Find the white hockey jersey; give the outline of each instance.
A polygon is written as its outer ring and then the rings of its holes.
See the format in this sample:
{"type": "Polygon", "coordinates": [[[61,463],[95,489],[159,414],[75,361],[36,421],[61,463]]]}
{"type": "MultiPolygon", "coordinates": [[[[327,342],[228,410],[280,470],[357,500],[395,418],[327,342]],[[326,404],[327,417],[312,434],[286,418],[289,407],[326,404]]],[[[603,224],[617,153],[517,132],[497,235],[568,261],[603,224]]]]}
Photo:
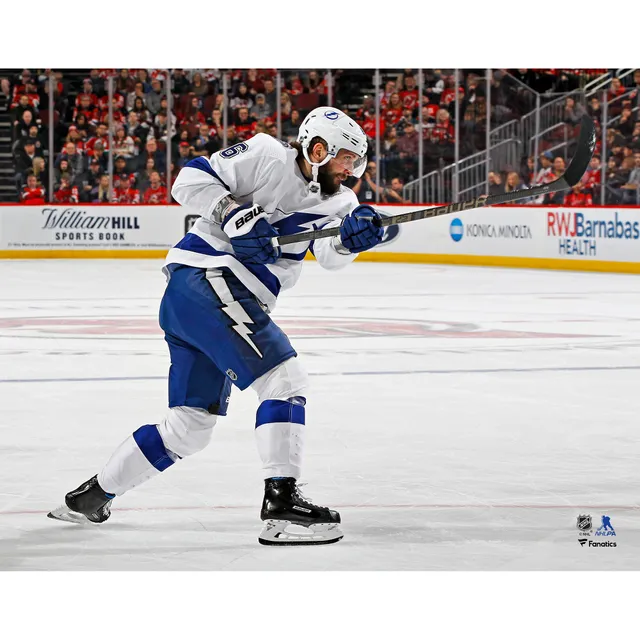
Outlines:
{"type": "Polygon", "coordinates": [[[222,198],[231,194],[235,200],[242,204],[249,202],[260,204],[268,215],[268,220],[282,236],[330,226],[339,226],[342,218],[350,213],[359,203],[353,191],[343,186],[332,196],[311,193],[296,160],[298,153],[296,149],[266,134],[258,134],[246,142],[239,143],[214,154],[210,159],[200,157],[189,162],[180,172],[171,191],[176,201],[202,216],[180,242],[168,252],[164,265],[175,263],[203,268],[228,267],[269,311],[273,310],[279,293],[294,286],[300,276],[303,258],[310,249],[322,267],[329,269],[339,269],[352,262],[356,256],[339,254],[333,247],[331,238],[282,246],[282,257],[275,264],[263,265],[243,264],[236,258],[228,237],[213,219],[213,208],[222,198]]]}

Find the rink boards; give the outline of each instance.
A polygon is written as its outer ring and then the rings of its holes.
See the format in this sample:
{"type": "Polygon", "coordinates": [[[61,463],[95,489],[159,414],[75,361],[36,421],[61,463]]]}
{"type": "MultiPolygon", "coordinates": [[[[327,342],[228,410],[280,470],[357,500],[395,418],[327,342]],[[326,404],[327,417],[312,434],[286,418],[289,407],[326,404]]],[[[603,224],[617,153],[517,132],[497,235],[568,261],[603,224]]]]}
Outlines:
{"type": "MultiPolygon", "coordinates": [[[[640,207],[595,207],[583,208],[506,206],[480,209],[388,227],[382,245],[358,257],[361,261],[435,263],[640,273],[640,207]]],[[[0,258],[161,258],[189,229],[197,217],[181,206],[82,205],[0,206],[0,258]]],[[[381,205],[376,208],[386,215],[395,215],[423,207],[415,205],[406,206],[381,205]]]]}

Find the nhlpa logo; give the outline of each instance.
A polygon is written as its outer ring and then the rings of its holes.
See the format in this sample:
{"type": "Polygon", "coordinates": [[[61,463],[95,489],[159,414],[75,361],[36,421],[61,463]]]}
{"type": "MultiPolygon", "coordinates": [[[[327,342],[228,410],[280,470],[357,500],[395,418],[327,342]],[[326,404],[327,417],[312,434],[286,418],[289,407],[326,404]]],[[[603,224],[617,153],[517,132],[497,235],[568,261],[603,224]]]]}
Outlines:
{"type": "Polygon", "coordinates": [[[332,120],[336,120],[339,116],[339,114],[335,111],[328,111],[324,113],[324,116],[328,119],[332,120]]]}
{"type": "Polygon", "coordinates": [[[616,536],[616,533],[610,521],[610,517],[606,515],[602,515],[602,525],[596,530],[595,535],[598,536],[616,536]]]}

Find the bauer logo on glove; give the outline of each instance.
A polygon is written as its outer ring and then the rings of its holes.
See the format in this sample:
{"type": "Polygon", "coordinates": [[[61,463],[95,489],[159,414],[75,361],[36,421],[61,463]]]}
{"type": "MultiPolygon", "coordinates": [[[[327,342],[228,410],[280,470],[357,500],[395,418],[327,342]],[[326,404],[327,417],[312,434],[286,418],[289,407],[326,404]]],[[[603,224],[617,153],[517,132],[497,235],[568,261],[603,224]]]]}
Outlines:
{"type": "Polygon", "coordinates": [[[348,215],[343,219],[340,228],[340,241],[343,247],[351,253],[358,253],[372,248],[381,243],[384,231],[380,224],[382,217],[370,205],[359,205],[348,215]]]}
{"type": "Polygon", "coordinates": [[[243,262],[258,264],[273,264],[280,258],[282,252],[279,246],[274,246],[272,239],[278,236],[278,232],[268,221],[266,213],[259,204],[248,203],[238,207],[229,213],[224,219],[221,226],[229,238],[237,258],[243,262]]]}

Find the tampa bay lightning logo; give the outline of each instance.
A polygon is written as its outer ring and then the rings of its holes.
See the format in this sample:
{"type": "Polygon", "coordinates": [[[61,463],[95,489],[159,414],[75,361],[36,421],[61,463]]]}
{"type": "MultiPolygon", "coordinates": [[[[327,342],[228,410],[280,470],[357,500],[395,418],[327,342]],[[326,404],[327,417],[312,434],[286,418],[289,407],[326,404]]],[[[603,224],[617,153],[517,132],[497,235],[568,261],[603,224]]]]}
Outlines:
{"type": "Polygon", "coordinates": [[[339,116],[338,112],[334,111],[328,111],[324,113],[325,117],[330,120],[336,120],[339,116]]]}
{"type": "MultiPolygon", "coordinates": [[[[396,240],[400,233],[400,229],[399,225],[389,225],[391,226],[385,227],[384,234],[381,241],[381,244],[387,244],[396,240]]],[[[390,216],[378,210],[379,215],[382,217],[390,217],[390,216]]]]}

